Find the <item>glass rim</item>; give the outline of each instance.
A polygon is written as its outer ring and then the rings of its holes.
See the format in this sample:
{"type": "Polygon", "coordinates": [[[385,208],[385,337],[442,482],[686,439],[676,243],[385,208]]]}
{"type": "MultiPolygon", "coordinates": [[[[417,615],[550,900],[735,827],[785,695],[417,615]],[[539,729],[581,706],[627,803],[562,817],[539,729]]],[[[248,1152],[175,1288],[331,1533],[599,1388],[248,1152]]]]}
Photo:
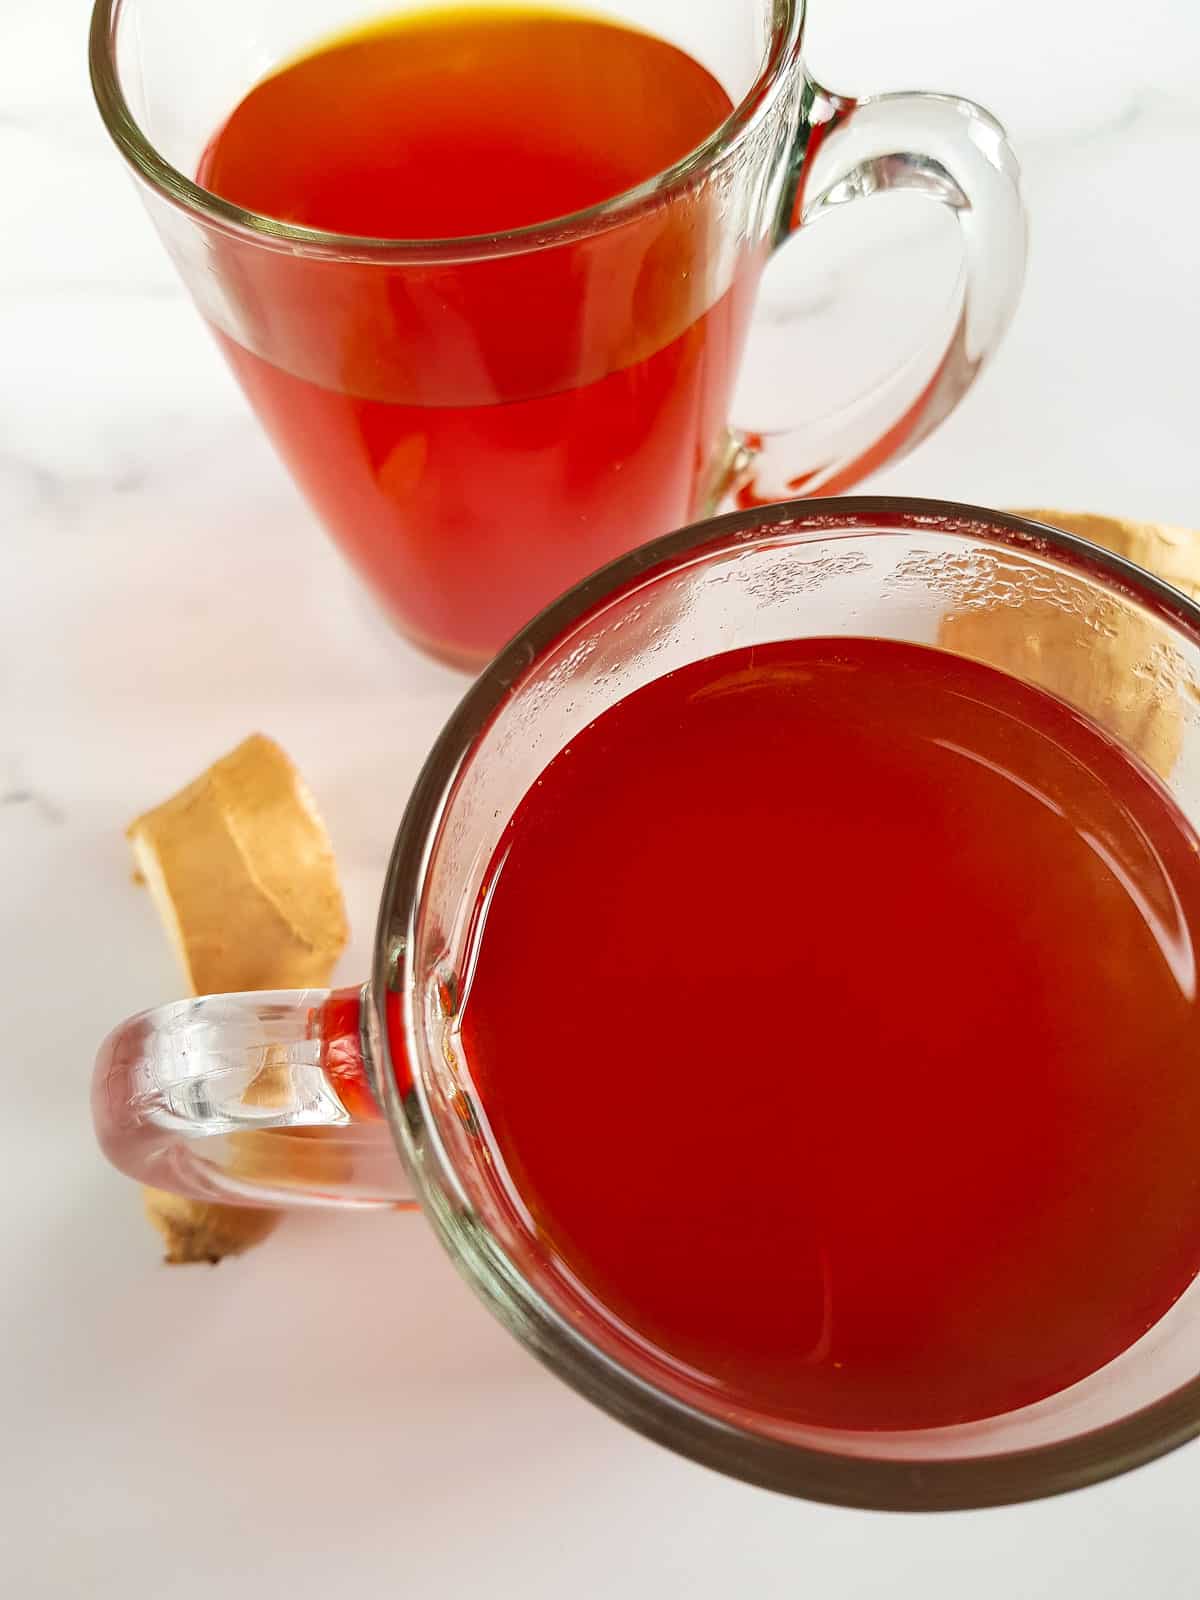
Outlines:
{"type": "Polygon", "coordinates": [[[435,744],[416,783],[395,840],[381,901],[364,1027],[369,1058],[379,1064],[375,1082],[422,1207],[458,1267],[515,1336],[555,1374],[621,1422],[686,1457],[756,1486],[825,1503],[872,1510],[959,1510],[1022,1502],[1074,1490],[1153,1460],[1200,1433],[1200,1372],[1170,1393],[1112,1422],[1049,1443],[972,1457],[905,1459],[828,1451],[767,1436],[718,1418],[623,1368],[545,1299],[514,1265],[466,1200],[433,1122],[419,1069],[413,1072],[414,1089],[400,1096],[387,1028],[386,997],[397,990],[410,1062],[420,1062],[416,959],[419,913],[443,815],[478,739],[533,665],[570,630],[628,590],[692,563],[753,542],[788,535],[817,540],[856,534],[947,533],[1040,556],[1094,579],[1200,643],[1200,604],[1121,556],[1033,519],[961,503],[889,495],[785,501],[706,519],[627,553],[570,589],[526,625],[471,685],[435,744]]]}
{"type": "Polygon", "coordinates": [[[294,252],[337,259],[421,261],[466,260],[537,249],[590,235],[631,219],[684,188],[735,150],[768,114],[799,55],[807,0],[773,0],[770,47],[753,83],[727,118],[703,141],[670,166],[640,184],[606,200],[566,215],[500,232],[436,239],[388,239],[332,232],[290,223],[240,207],[202,187],[165,158],[141,129],[123,92],[116,57],[116,41],[124,0],[95,0],[89,32],[89,68],[94,97],[109,135],[132,170],[164,200],[222,230],[294,252]]]}

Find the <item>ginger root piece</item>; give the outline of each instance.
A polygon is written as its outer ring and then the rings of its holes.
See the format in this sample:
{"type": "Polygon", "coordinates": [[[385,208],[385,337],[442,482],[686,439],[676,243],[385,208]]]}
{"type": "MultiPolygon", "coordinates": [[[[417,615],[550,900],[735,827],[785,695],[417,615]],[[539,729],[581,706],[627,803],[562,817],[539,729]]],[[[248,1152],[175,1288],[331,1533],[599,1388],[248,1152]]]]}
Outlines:
{"type": "Polygon", "coordinates": [[[226,1256],[239,1254],[262,1241],[277,1225],[280,1215],[277,1211],[205,1202],[144,1186],[142,1192],[145,1211],[149,1220],[162,1236],[165,1246],[164,1261],[169,1264],[217,1263],[226,1256]]]}
{"type": "Polygon", "coordinates": [[[193,993],[325,985],[349,934],[331,843],[305,784],[282,748],[262,735],[253,735],[175,796],[135,820],[127,830],[135,858],[171,938],[193,993]]]}
{"type": "MultiPolygon", "coordinates": [[[[1069,603],[1072,596],[1039,589],[1019,562],[1006,572],[1003,556],[997,559],[999,583],[982,582],[980,595],[969,594],[940,620],[937,638],[942,647],[1023,676],[1109,725],[1157,774],[1170,775],[1182,744],[1183,712],[1173,666],[1154,628],[1131,611],[1122,611],[1114,602],[1109,615],[1096,615],[1081,584],[1076,607],[1069,603]]],[[[1178,529],[1087,514],[1040,509],[1016,513],[1077,534],[1129,558],[1181,588],[1200,595],[1200,537],[1178,529]]]]}
{"type": "MultiPolygon", "coordinates": [[[[305,783],[281,747],[262,735],[252,735],[174,797],[136,819],[127,830],[141,880],[146,882],[194,994],[326,985],[348,937],[348,927],[331,844],[305,783]]],[[[195,1200],[148,1188],[143,1191],[146,1214],[164,1238],[168,1263],[216,1262],[258,1244],[277,1225],[278,1212],[195,1200]]],[[[288,1149],[275,1146],[276,1133],[256,1133],[243,1154],[255,1169],[287,1164],[288,1149]]],[[[272,1090],[270,1063],[252,1086],[268,1104],[272,1090]]],[[[320,1142],[288,1141],[288,1147],[306,1155],[319,1149],[320,1142]]],[[[318,1175],[329,1181],[328,1158],[318,1175]]]]}
{"type": "Polygon", "coordinates": [[[1195,598],[1200,598],[1200,533],[1173,526],[1122,519],[1086,513],[1039,509],[1023,509],[1014,513],[1076,534],[1127,558],[1195,598]]]}

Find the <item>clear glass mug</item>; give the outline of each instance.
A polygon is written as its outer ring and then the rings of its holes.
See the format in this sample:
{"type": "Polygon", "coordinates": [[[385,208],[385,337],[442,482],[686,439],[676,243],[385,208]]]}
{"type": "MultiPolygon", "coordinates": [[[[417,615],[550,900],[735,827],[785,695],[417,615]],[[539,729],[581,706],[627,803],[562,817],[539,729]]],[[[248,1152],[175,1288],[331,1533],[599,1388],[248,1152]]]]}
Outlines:
{"type": "Polygon", "coordinates": [[[951,96],[909,93],[859,100],[826,91],[808,75],[801,53],[805,0],[612,0],[603,12],[675,42],[719,78],[736,110],[701,147],[639,188],[572,216],[498,235],[451,240],[385,240],[334,235],[243,211],[193,182],[206,145],[250,86],[314,41],[405,6],[388,0],[96,0],[91,37],[92,84],[108,130],[133,170],[167,249],[290,470],[354,565],[404,632],[435,655],[474,670],[554,595],[623,551],[734,498],[744,506],[798,493],[836,493],[919,442],[960,399],[996,346],[1014,308],[1023,275],[1025,232],[1015,159],[998,123],[977,105],[951,96]],[[755,308],[764,264],[793,232],[847,202],[882,192],[911,191],[947,207],[961,234],[963,273],[925,344],[869,382],[855,400],[831,394],[831,370],[802,371],[805,290],[755,308]],[[764,392],[733,425],[727,424],[746,337],[764,392]],[[794,423],[816,396],[818,417],[777,429],[780,388],[795,392],[794,423]]]}
{"type": "Polygon", "coordinates": [[[910,1432],[851,1432],[803,1426],[727,1405],[622,1337],[596,1303],[584,1300],[499,1188],[454,1044],[459,970],[471,908],[495,845],[520,799],[552,757],[600,712],[642,684],[712,653],[777,639],[845,634],[882,636],[947,648],[985,661],[1069,699],[1156,769],[1191,822],[1200,826],[1200,606],[1141,569],[1082,540],[1014,516],[934,501],[857,498],[801,501],[727,515],[674,533],[627,554],[576,587],[527,625],[470,689],[434,747],[402,819],[383,893],[371,980],[359,991],[252,994],[182,1000],[125,1022],[100,1051],[93,1095],[97,1131],[108,1157],[131,1177],[196,1196],[270,1205],[421,1206],[464,1276],[517,1338],[578,1390],[630,1425],[684,1454],[754,1483],[815,1499],[875,1508],[956,1508],[1014,1501],[1074,1488],[1146,1461],[1200,1432],[1200,1279],[1136,1345],[1093,1376],[1036,1405],[969,1425],[910,1432]]]}

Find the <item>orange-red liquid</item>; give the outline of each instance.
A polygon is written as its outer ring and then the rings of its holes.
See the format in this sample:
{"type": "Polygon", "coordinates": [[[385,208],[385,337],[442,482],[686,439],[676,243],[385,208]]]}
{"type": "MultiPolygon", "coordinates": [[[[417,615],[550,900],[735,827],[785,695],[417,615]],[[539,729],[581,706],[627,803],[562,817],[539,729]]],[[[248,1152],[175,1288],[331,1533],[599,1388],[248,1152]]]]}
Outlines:
{"type": "Polygon", "coordinates": [[[819,1424],[860,1428],[932,1427],[1004,1412],[1059,1390],[1118,1356],[1171,1306],[1200,1266],[1200,1024],[1196,1006],[1200,881],[1196,837],[1160,786],[1084,717],[993,669],[912,645],[844,638],[762,646],[706,660],[632,694],[573,740],[525,797],[496,851],[463,1015],[462,1048],[500,1158],[545,1243],[618,1321],[732,1401],[819,1424]]]}
{"type": "MultiPolygon", "coordinates": [[[[483,660],[557,592],[615,554],[684,521],[699,508],[725,419],[758,253],[717,281],[713,244],[722,225],[714,198],[688,191],[597,237],[481,261],[317,265],[226,241],[215,266],[247,332],[239,342],[220,334],[224,350],[290,469],[334,533],[407,630],[443,655],[466,662],[483,660]]],[[[709,137],[732,108],[723,87],[673,45],[621,26],[553,12],[449,10],[400,19],[334,42],[276,72],[250,92],[214,137],[198,170],[202,184],[249,210],[323,230],[377,238],[430,239],[489,234],[561,217],[611,198],[660,173],[709,137]]]]}

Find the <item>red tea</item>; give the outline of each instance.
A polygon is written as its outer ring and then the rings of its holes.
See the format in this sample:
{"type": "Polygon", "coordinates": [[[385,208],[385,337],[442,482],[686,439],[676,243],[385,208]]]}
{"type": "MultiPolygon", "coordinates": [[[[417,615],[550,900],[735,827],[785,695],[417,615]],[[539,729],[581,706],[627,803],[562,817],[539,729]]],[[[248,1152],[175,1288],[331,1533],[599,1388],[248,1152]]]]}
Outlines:
{"type": "MultiPolygon", "coordinates": [[[[479,260],[389,266],[309,263],[228,244],[221,268],[249,328],[244,344],[220,335],[226,355],[292,472],[356,563],[412,635],[448,658],[485,659],[532,613],[587,571],[696,512],[721,435],[758,259],[748,255],[729,289],[729,269],[714,264],[720,197],[687,191],[596,237],[479,260]]],[[[610,22],[543,11],[463,9],[416,13],[334,41],[281,69],[250,92],[211,141],[197,175],[206,187],[241,206],[294,224],[371,238],[432,239],[486,235],[563,217],[637,187],[701,144],[732,110],[726,91],[699,63],[663,40],[610,22]]]]}
{"type": "Polygon", "coordinates": [[[635,692],[577,735],[525,796],[499,844],[480,902],[460,1044],[501,1164],[544,1244],[620,1324],[734,1403],[830,1427],[919,1429],[986,1417],[1038,1400],[1097,1370],[1142,1335],[1189,1285],[1200,1264],[1200,1024],[1197,1008],[1198,840],[1157,781],[1082,715],[997,670],[930,649],[879,640],[839,639],[763,645],[698,662],[635,692]]]}

